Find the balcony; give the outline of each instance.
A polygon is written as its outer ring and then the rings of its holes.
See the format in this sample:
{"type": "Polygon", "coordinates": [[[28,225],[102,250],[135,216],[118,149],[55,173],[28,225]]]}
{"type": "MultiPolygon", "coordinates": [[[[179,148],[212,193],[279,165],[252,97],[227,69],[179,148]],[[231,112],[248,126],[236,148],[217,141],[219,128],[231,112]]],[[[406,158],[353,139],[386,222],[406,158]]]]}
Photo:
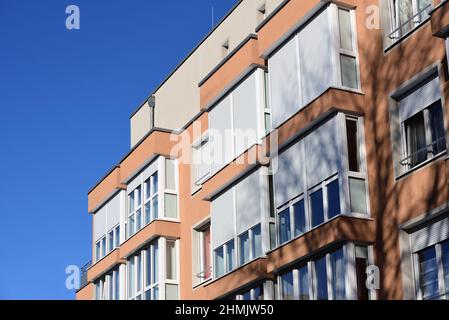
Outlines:
{"type": "Polygon", "coordinates": [[[390,9],[390,13],[392,24],[392,28],[393,30],[388,36],[392,43],[393,44],[397,42],[411,33],[430,17],[429,15],[433,7],[431,3],[419,8],[419,6],[412,6],[400,3],[405,7],[399,8],[398,2],[396,1],[393,8],[390,9]]]}
{"type": "Polygon", "coordinates": [[[87,270],[87,280],[90,282],[94,281],[115,267],[120,264],[124,264],[125,260],[121,259],[120,251],[121,250],[117,248],[93,265],[87,270]]]}
{"type": "Polygon", "coordinates": [[[79,290],[82,290],[86,285],[87,287],[88,281],[88,270],[92,265],[92,260],[88,261],[82,268],[81,266],[81,272],[80,285],[79,290]]]}

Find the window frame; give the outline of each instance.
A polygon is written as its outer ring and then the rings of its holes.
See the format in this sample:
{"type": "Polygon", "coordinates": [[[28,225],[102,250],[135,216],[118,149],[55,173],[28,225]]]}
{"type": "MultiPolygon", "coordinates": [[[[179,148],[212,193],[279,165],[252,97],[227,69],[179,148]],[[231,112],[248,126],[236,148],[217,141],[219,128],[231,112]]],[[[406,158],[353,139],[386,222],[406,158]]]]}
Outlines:
{"type": "Polygon", "coordinates": [[[337,30],[335,37],[336,37],[335,42],[337,49],[338,47],[337,54],[338,56],[335,62],[338,73],[338,81],[335,83],[339,83],[341,87],[346,89],[360,91],[361,89],[361,84],[359,62],[359,54],[357,36],[357,28],[355,10],[350,8],[346,8],[342,6],[337,5],[335,10],[333,11],[334,17],[335,22],[337,25],[335,30],[337,30]],[[353,88],[348,86],[343,85],[343,75],[341,63],[341,57],[343,56],[348,57],[354,59],[355,63],[357,87],[353,88]],[[352,50],[348,50],[341,47],[341,26],[339,16],[339,10],[347,11],[349,12],[350,22],[352,41],[352,50]]]}
{"type": "MultiPolygon", "coordinates": [[[[446,291],[445,276],[444,274],[442,257],[443,257],[441,246],[445,243],[449,243],[449,238],[432,245],[428,246],[416,252],[412,252],[412,257],[413,269],[415,292],[415,298],[418,300],[423,300],[423,295],[421,285],[421,276],[420,269],[419,254],[423,251],[430,248],[434,248],[435,252],[437,266],[438,270],[437,269],[438,292],[437,296],[430,297],[430,299],[425,300],[433,300],[434,298],[438,298],[449,297],[449,290],[446,291]]],[[[448,286],[449,289],[449,283],[448,286]]]]}
{"type": "MultiPolygon", "coordinates": [[[[192,193],[196,192],[197,190],[201,188],[202,184],[211,176],[211,165],[210,156],[209,157],[209,163],[205,164],[201,162],[201,164],[195,162],[198,158],[194,154],[202,154],[202,148],[206,146],[208,149],[206,153],[210,155],[210,147],[209,134],[210,133],[206,132],[192,144],[191,151],[192,149],[192,161],[191,170],[193,179],[192,180],[192,193]],[[199,178],[199,171],[200,171],[199,167],[203,165],[207,166],[207,172],[199,178]]],[[[201,160],[204,160],[202,156],[201,155],[201,160]]]]}
{"type": "Polygon", "coordinates": [[[156,171],[150,175],[144,182],[143,205],[144,216],[143,221],[144,221],[144,227],[152,222],[159,219],[159,210],[158,206],[159,202],[159,173],[160,172],[156,171]],[[150,218],[148,219],[147,205],[149,204],[150,210],[150,218]],[[157,214],[154,213],[154,205],[156,201],[157,207],[157,214]],[[148,187],[150,188],[149,197],[147,197],[147,191],[148,187]],[[154,187],[154,183],[155,179],[157,187],[154,187]]]}

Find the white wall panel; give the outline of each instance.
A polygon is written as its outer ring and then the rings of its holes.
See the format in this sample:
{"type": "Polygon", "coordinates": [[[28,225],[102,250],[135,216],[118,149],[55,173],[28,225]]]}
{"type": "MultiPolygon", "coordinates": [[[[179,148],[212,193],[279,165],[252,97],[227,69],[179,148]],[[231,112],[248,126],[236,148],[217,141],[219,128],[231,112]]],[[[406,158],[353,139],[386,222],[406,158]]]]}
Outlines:
{"type": "Polygon", "coordinates": [[[296,196],[304,192],[305,191],[304,170],[304,160],[303,141],[301,140],[293,145],[283,152],[277,157],[277,170],[274,175],[275,199],[276,207],[284,204],[296,196]]]}
{"type": "Polygon", "coordinates": [[[212,201],[211,208],[211,221],[212,243],[214,249],[219,246],[223,244],[234,237],[235,231],[235,225],[234,198],[234,193],[233,189],[230,189],[212,201]]]}
{"type": "Polygon", "coordinates": [[[107,206],[105,205],[99,209],[93,216],[93,222],[94,220],[93,226],[94,242],[98,241],[101,238],[106,234],[107,230],[106,231],[107,211],[107,206]]]}
{"type": "Polygon", "coordinates": [[[209,112],[209,132],[211,159],[211,166],[212,172],[217,172],[234,158],[232,126],[231,96],[228,96],[223,100],[209,112]]]}
{"type": "Polygon", "coordinates": [[[339,134],[337,117],[334,117],[308,135],[304,138],[305,148],[305,156],[307,180],[308,188],[309,188],[324,180],[341,169],[341,159],[342,151],[339,150],[339,134]]]}
{"type": "Polygon", "coordinates": [[[253,72],[250,76],[243,81],[232,93],[233,103],[234,132],[235,144],[235,157],[241,154],[258,141],[258,112],[256,83],[257,77],[257,72],[253,72]]]}
{"type": "Polygon", "coordinates": [[[262,197],[263,191],[260,180],[260,169],[247,177],[235,186],[236,194],[236,200],[237,234],[240,234],[256,224],[261,222],[263,213],[262,204],[262,197]]]}
{"type": "Polygon", "coordinates": [[[439,78],[436,74],[435,77],[431,79],[427,82],[421,85],[412,92],[405,97],[402,98],[399,102],[399,113],[400,121],[402,122],[406,120],[415,114],[419,112],[441,98],[441,92],[439,82],[439,78]]]}
{"type": "Polygon", "coordinates": [[[336,53],[333,48],[332,44],[331,37],[335,32],[331,32],[330,23],[330,8],[322,12],[300,31],[297,37],[299,38],[299,54],[301,77],[302,99],[302,106],[305,106],[331,86],[335,78],[335,67],[333,67],[332,58],[336,53]]]}
{"type": "Polygon", "coordinates": [[[121,192],[119,192],[108,202],[106,206],[107,208],[107,227],[106,231],[108,231],[116,225],[120,223],[120,219],[121,199],[121,192]]]}
{"type": "Polygon", "coordinates": [[[297,41],[295,37],[290,40],[269,59],[269,72],[271,92],[272,120],[274,128],[276,128],[299,110],[301,106],[300,83],[299,76],[298,53],[297,41]]]}

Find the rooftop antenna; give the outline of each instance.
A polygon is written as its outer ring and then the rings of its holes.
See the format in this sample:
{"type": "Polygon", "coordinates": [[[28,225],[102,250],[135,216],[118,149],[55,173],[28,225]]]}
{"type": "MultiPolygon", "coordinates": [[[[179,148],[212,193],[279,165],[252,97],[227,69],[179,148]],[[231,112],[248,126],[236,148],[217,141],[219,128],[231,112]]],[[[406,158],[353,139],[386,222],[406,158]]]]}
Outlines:
{"type": "Polygon", "coordinates": [[[214,25],[214,6],[212,6],[211,9],[211,22],[212,24],[211,26],[213,29],[214,25]]]}

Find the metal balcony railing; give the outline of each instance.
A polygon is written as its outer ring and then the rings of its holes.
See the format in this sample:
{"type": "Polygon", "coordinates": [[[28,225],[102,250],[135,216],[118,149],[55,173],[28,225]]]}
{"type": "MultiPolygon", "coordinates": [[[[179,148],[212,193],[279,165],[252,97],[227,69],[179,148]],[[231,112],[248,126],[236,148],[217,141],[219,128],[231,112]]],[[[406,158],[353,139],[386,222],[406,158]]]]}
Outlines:
{"type": "Polygon", "coordinates": [[[411,17],[411,18],[404,22],[394,30],[390,33],[388,37],[395,42],[402,38],[405,35],[415,28],[417,26],[421,24],[429,15],[430,10],[434,7],[430,3],[429,5],[419,11],[411,17]]]}
{"type": "Polygon", "coordinates": [[[418,150],[404,158],[400,160],[400,164],[410,169],[414,167],[427,160],[430,153],[433,157],[445,150],[446,150],[445,137],[441,137],[430,144],[418,150]]]}
{"type": "Polygon", "coordinates": [[[88,261],[82,268],[81,266],[81,272],[80,285],[80,289],[84,288],[87,285],[88,281],[87,273],[88,269],[92,266],[92,260],[88,261]]]}

